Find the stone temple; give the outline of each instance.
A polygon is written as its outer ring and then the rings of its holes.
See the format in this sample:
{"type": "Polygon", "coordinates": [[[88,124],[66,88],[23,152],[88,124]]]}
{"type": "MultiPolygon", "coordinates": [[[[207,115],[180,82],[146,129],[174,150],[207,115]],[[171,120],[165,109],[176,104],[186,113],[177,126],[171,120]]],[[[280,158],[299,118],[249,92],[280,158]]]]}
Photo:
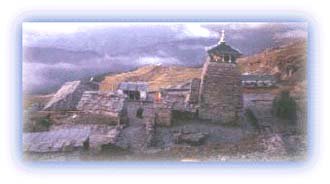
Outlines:
{"type": "Polygon", "coordinates": [[[199,118],[219,123],[228,123],[236,121],[239,117],[243,106],[241,88],[241,74],[239,69],[236,63],[236,59],[241,56],[240,52],[227,45],[224,39],[224,31],[222,31],[222,35],[220,40],[218,44],[208,49],[207,52],[208,56],[206,62],[204,63],[200,86],[199,99],[199,118]]]}

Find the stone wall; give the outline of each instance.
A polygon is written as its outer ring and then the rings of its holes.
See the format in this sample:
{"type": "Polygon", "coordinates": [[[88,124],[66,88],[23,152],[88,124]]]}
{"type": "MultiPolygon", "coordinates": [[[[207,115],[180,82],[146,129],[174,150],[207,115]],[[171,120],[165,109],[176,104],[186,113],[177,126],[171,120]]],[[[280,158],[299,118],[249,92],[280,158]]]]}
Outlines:
{"type": "Polygon", "coordinates": [[[201,79],[199,105],[200,103],[199,116],[202,119],[211,120],[215,122],[222,123],[226,123],[236,121],[239,117],[241,113],[243,104],[242,100],[241,83],[241,75],[239,69],[235,64],[227,63],[221,63],[211,62],[207,61],[204,65],[201,79]]]}
{"type": "Polygon", "coordinates": [[[156,125],[165,126],[171,126],[172,122],[172,110],[171,108],[163,107],[157,107],[156,112],[156,120],[155,118],[156,125]]]}
{"type": "Polygon", "coordinates": [[[269,93],[245,93],[243,94],[244,108],[257,107],[255,108],[266,109],[264,108],[270,109],[272,105],[273,100],[275,97],[273,94],[269,93]]]}
{"type": "Polygon", "coordinates": [[[200,88],[200,84],[201,80],[196,78],[197,79],[193,79],[191,82],[190,91],[189,95],[188,102],[191,103],[195,104],[198,103],[199,95],[200,88]]]}
{"type": "Polygon", "coordinates": [[[123,124],[127,122],[127,107],[126,100],[124,97],[116,95],[112,93],[106,93],[98,91],[85,91],[82,96],[76,108],[81,112],[77,118],[82,123],[96,123],[119,124],[123,124]]]}
{"type": "Polygon", "coordinates": [[[154,121],[155,123],[155,125],[164,126],[171,126],[172,124],[172,106],[167,104],[161,103],[155,103],[155,104],[147,106],[144,107],[144,115],[145,119],[148,119],[148,121],[154,121]]]}
{"type": "Polygon", "coordinates": [[[146,137],[145,146],[147,147],[151,147],[153,145],[153,141],[155,134],[155,124],[156,126],[155,117],[153,116],[145,116],[144,119],[145,129],[146,133],[146,137]]]}

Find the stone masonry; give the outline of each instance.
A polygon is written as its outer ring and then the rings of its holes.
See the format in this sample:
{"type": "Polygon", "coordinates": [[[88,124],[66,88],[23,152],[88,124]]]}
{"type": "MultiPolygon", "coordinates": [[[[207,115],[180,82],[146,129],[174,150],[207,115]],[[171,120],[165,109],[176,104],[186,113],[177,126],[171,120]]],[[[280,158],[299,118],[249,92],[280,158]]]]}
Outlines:
{"type": "Polygon", "coordinates": [[[192,80],[191,83],[189,94],[188,102],[194,104],[198,103],[199,93],[200,88],[200,84],[201,80],[196,78],[192,80]]]}
{"type": "Polygon", "coordinates": [[[242,109],[241,81],[241,75],[239,69],[235,64],[229,63],[225,63],[211,62],[208,60],[204,65],[201,79],[200,96],[200,102],[199,117],[202,119],[212,120],[213,122],[226,123],[232,122],[238,119],[242,109]]]}
{"type": "Polygon", "coordinates": [[[77,110],[82,111],[77,118],[81,123],[101,123],[118,125],[127,123],[127,108],[126,99],[119,95],[110,93],[106,93],[98,91],[85,91],[82,96],[77,106],[77,110]]]}
{"type": "Polygon", "coordinates": [[[76,107],[84,91],[93,90],[97,90],[97,86],[94,85],[89,83],[78,81],[70,81],[72,82],[67,82],[62,86],[45,106],[42,110],[51,111],[61,111],[76,110],[76,107]]]}

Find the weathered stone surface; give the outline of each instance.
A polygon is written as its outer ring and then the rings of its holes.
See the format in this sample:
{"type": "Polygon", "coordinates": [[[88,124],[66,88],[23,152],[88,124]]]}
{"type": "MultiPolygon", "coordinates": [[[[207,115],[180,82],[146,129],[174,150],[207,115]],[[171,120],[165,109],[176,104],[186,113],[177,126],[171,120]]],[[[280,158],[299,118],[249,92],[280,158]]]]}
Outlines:
{"type": "Polygon", "coordinates": [[[188,103],[190,103],[194,104],[198,103],[199,96],[200,86],[201,79],[196,79],[198,78],[194,79],[191,81],[190,90],[189,96],[188,99],[188,103]]]}
{"type": "Polygon", "coordinates": [[[118,137],[120,133],[120,128],[114,128],[109,131],[103,134],[94,134],[90,135],[89,140],[89,148],[92,152],[97,153],[98,153],[102,150],[102,146],[111,144],[112,145],[116,145],[118,137]]]}
{"type": "MultiPolygon", "coordinates": [[[[271,113],[272,109],[272,102],[274,98],[274,95],[269,93],[246,93],[243,95],[244,101],[244,107],[246,110],[249,109],[257,119],[257,122],[255,122],[254,129],[261,133],[271,133],[275,130],[274,123],[277,123],[271,113]]],[[[246,112],[243,114],[247,115],[246,112]]]]}
{"type": "Polygon", "coordinates": [[[241,82],[241,75],[239,69],[235,64],[227,63],[223,63],[211,62],[207,61],[204,65],[201,81],[200,92],[200,96],[199,103],[200,101],[199,116],[200,118],[215,121],[213,122],[226,123],[236,121],[239,117],[242,111],[243,101],[242,103],[241,82]]]}
{"type": "Polygon", "coordinates": [[[59,152],[70,152],[79,150],[90,151],[93,153],[99,153],[101,150],[103,145],[113,145],[125,149],[125,147],[117,140],[122,130],[122,127],[118,126],[87,124],[88,125],[80,124],[74,125],[70,125],[62,125],[53,127],[51,131],[39,133],[27,133],[23,134],[23,148],[24,152],[42,153],[59,152]]]}
{"type": "Polygon", "coordinates": [[[163,104],[157,104],[154,106],[155,110],[155,119],[156,125],[165,126],[171,126],[172,122],[172,109],[163,104]]]}
{"type": "Polygon", "coordinates": [[[244,95],[243,93],[244,104],[244,108],[254,107],[261,108],[267,108],[267,109],[271,108],[272,102],[275,97],[273,94],[269,93],[245,93],[244,95]]]}
{"type": "Polygon", "coordinates": [[[195,133],[191,132],[181,132],[177,134],[176,133],[175,138],[177,143],[186,143],[192,145],[202,145],[205,140],[208,134],[206,133],[199,132],[195,133]]]}
{"type": "Polygon", "coordinates": [[[77,106],[78,111],[82,111],[76,119],[81,123],[97,123],[118,124],[122,124],[127,123],[128,119],[127,118],[127,106],[125,98],[121,96],[111,93],[106,93],[98,91],[85,91],[82,96],[77,106]]]}
{"type": "Polygon", "coordinates": [[[26,152],[40,152],[38,153],[47,152],[73,151],[78,148],[82,148],[85,142],[88,141],[88,138],[91,132],[87,126],[83,128],[69,128],[46,132],[30,133],[23,133],[23,151],[26,152]]]}
{"type": "Polygon", "coordinates": [[[260,146],[262,146],[267,154],[271,154],[284,155],[286,154],[286,150],[284,145],[285,145],[282,138],[279,134],[271,134],[269,135],[260,136],[259,138],[259,142],[260,146]]]}
{"type": "MultiPolygon", "coordinates": [[[[161,101],[156,104],[154,108],[164,108],[164,107],[172,109],[172,113],[174,112],[176,116],[184,117],[188,118],[189,117],[191,118],[196,116],[198,107],[198,97],[199,91],[200,79],[195,78],[183,84],[167,88],[161,90],[161,101]]],[[[171,114],[172,118],[173,120],[173,114],[171,114]]]]}
{"type": "Polygon", "coordinates": [[[155,118],[153,117],[148,117],[147,115],[144,119],[145,126],[146,132],[146,147],[149,147],[153,145],[153,140],[155,133],[155,118]]]}
{"type": "Polygon", "coordinates": [[[57,110],[61,111],[70,110],[76,110],[76,107],[84,91],[89,90],[95,90],[96,87],[87,83],[83,83],[80,81],[74,81],[70,82],[66,82],[56,93],[51,99],[45,106],[42,110],[53,110],[57,111],[57,110]]]}
{"type": "Polygon", "coordinates": [[[144,106],[144,117],[145,121],[155,122],[155,125],[164,126],[171,126],[172,122],[172,111],[173,109],[171,105],[170,104],[162,103],[157,103],[153,104],[144,106]]]}

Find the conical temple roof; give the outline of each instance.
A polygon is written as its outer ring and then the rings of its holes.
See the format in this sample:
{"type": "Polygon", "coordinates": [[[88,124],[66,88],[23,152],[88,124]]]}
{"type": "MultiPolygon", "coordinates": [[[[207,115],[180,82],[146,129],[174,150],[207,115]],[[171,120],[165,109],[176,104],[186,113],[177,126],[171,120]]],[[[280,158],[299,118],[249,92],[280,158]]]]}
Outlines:
{"type": "Polygon", "coordinates": [[[209,55],[212,54],[220,55],[221,54],[228,54],[238,57],[242,55],[239,51],[226,44],[226,42],[220,42],[220,43],[209,49],[207,51],[209,55]]]}
{"type": "Polygon", "coordinates": [[[218,44],[214,46],[207,50],[207,51],[209,55],[212,54],[220,55],[225,54],[229,54],[238,57],[242,55],[239,51],[226,44],[225,39],[225,35],[224,30],[222,30],[222,34],[220,40],[218,44]]]}

